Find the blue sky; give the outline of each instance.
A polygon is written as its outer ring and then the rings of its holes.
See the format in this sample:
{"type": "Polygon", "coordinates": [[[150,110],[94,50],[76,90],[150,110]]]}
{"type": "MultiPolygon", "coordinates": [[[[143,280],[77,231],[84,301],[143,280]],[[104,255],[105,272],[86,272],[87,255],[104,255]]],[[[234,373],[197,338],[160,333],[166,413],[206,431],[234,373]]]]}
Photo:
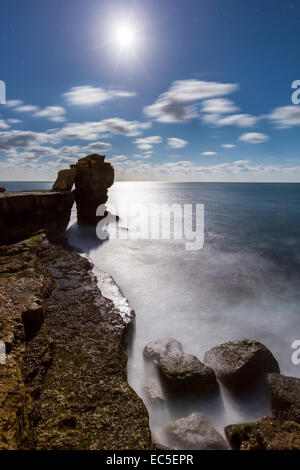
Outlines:
{"type": "Polygon", "coordinates": [[[2,0],[0,8],[0,80],[6,81],[7,105],[0,105],[0,180],[53,180],[57,171],[89,153],[104,153],[113,164],[119,180],[234,181],[300,181],[300,152],[299,148],[300,106],[292,103],[292,83],[300,78],[300,0],[138,0],[134,1],[68,0],[2,0]]]}

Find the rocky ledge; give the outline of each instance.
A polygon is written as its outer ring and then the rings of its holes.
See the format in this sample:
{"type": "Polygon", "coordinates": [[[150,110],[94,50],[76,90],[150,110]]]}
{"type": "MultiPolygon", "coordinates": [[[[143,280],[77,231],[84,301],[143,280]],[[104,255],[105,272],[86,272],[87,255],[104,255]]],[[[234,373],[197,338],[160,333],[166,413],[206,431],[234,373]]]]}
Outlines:
{"type": "Polygon", "coordinates": [[[127,383],[125,369],[127,359],[125,349],[126,324],[112,302],[101,295],[88,260],[64,247],[50,243],[44,234],[40,234],[17,244],[0,248],[0,323],[1,339],[6,345],[6,364],[0,364],[0,449],[152,449],[147,410],[140,399],[127,383]]]}
{"type": "Polygon", "coordinates": [[[34,233],[42,229],[47,229],[50,236],[56,234],[65,230],[69,222],[71,210],[74,202],[74,195],[71,191],[67,192],[51,191],[18,191],[14,192],[0,192],[0,245],[17,242],[30,236],[34,233]]]}
{"type": "Polygon", "coordinates": [[[110,163],[106,162],[103,155],[92,154],[79,160],[76,165],[71,165],[70,169],[60,171],[51,191],[24,191],[6,192],[4,187],[0,187],[0,245],[15,243],[28,237],[40,230],[47,229],[49,237],[55,239],[58,234],[64,232],[68,225],[73,204],[75,199],[77,210],[78,223],[83,224],[96,225],[102,216],[96,216],[97,207],[107,202],[108,188],[114,183],[114,170],[110,163]]]}

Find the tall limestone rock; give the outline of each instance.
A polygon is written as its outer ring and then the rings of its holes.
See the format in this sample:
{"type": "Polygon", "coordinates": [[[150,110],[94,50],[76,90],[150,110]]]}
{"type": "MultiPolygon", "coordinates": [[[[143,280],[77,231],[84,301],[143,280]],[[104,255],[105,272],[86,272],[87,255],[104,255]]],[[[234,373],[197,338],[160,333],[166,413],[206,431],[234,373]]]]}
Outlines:
{"type": "Polygon", "coordinates": [[[58,175],[56,180],[52,188],[52,191],[71,191],[74,183],[75,181],[75,176],[76,172],[75,165],[71,165],[71,169],[65,169],[58,172],[58,175]]]}
{"type": "Polygon", "coordinates": [[[78,223],[82,224],[95,225],[99,219],[96,215],[97,206],[106,203],[107,199],[107,191],[109,187],[111,187],[114,181],[114,170],[110,163],[104,162],[105,156],[93,154],[79,160],[76,165],[75,184],[75,197],[77,208],[78,223]]]}
{"type": "Polygon", "coordinates": [[[65,192],[72,190],[73,185],[75,185],[75,199],[77,207],[77,214],[78,222],[83,225],[96,225],[99,219],[96,215],[96,211],[99,205],[107,203],[107,191],[114,181],[114,170],[110,163],[104,161],[106,156],[93,154],[78,160],[77,165],[71,165],[69,169],[61,170],[52,188],[52,191],[65,192]]]}

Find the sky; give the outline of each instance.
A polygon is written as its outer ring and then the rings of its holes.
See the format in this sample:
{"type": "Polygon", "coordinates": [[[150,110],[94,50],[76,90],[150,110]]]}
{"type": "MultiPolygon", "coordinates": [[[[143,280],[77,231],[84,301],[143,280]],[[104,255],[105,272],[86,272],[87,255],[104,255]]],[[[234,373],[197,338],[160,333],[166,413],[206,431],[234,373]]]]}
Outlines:
{"type": "Polygon", "coordinates": [[[6,104],[0,104],[0,180],[54,181],[58,170],[66,168],[80,158],[92,153],[104,154],[115,167],[117,180],[138,181],[209,181],[300,182],[300,0],[87,0],[2,0],[0,7],[0,80],[6,84],[6,104]]]}

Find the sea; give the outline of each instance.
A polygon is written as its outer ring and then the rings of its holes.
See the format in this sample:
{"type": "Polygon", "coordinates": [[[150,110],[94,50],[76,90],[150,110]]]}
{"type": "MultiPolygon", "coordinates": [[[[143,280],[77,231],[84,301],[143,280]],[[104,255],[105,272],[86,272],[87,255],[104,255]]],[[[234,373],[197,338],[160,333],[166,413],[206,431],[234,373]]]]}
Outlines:
{"type": "MultiPolygon", "coordinates": [[[[294,342],[300,339],[300,184],[262,183],[212,183],[116,182],[109,191],[108,210],[113,214],[119,209],[117,222],[110,222],[107,228],[108,236],[105,241],[97,238],[95,228],[77,226],[75,206],[66,235],[70,244],[81,249],[94,263],[105,295],[105,283],[101,277],[108,274],[118,288],[114,289],[107,287],[107,297],[118,291],[126,299],[136,314],[128,341],[128,361],[127,372],[129,384],[143,399],[148,409],[153,433],[161,442],[168,444],[163,429],[167,422],[200,411],[205,413],[222,434],[225,425],[252,420],[270,414],[267,396],[264,391],[251,391],[243,397],[234,396],[221,386],[221,395],[207,399],[191,399],[187,396],[178,398],[173,397],[158,406],[151,402],[146,390],[149,378],[159,379],[156,368],[143,358],[143,350],[148,341],[169,337],[181,342],[186,353],[194,354],[202,361],[206,351],[212,347],[228,341],[248,338],[260,341],[273,352],[283,374],[300,377],[300,367],[292,359],[294,342]],[[146,208],[156,205],[200,205],[204,208],[203,245],[199,250],[187,250],[185,239],[138,238],[141,224],[146,223],[149,213],[146,208]],[[140,205],[141,212],[138,223],[129,223],[124,208],[140,205]],[[119,238],[115,236],[116,223],[118,227],[119,238]]],[[[31,182],[0,182],[7,190],[48,189],[52,183],[31,182]]]]}

